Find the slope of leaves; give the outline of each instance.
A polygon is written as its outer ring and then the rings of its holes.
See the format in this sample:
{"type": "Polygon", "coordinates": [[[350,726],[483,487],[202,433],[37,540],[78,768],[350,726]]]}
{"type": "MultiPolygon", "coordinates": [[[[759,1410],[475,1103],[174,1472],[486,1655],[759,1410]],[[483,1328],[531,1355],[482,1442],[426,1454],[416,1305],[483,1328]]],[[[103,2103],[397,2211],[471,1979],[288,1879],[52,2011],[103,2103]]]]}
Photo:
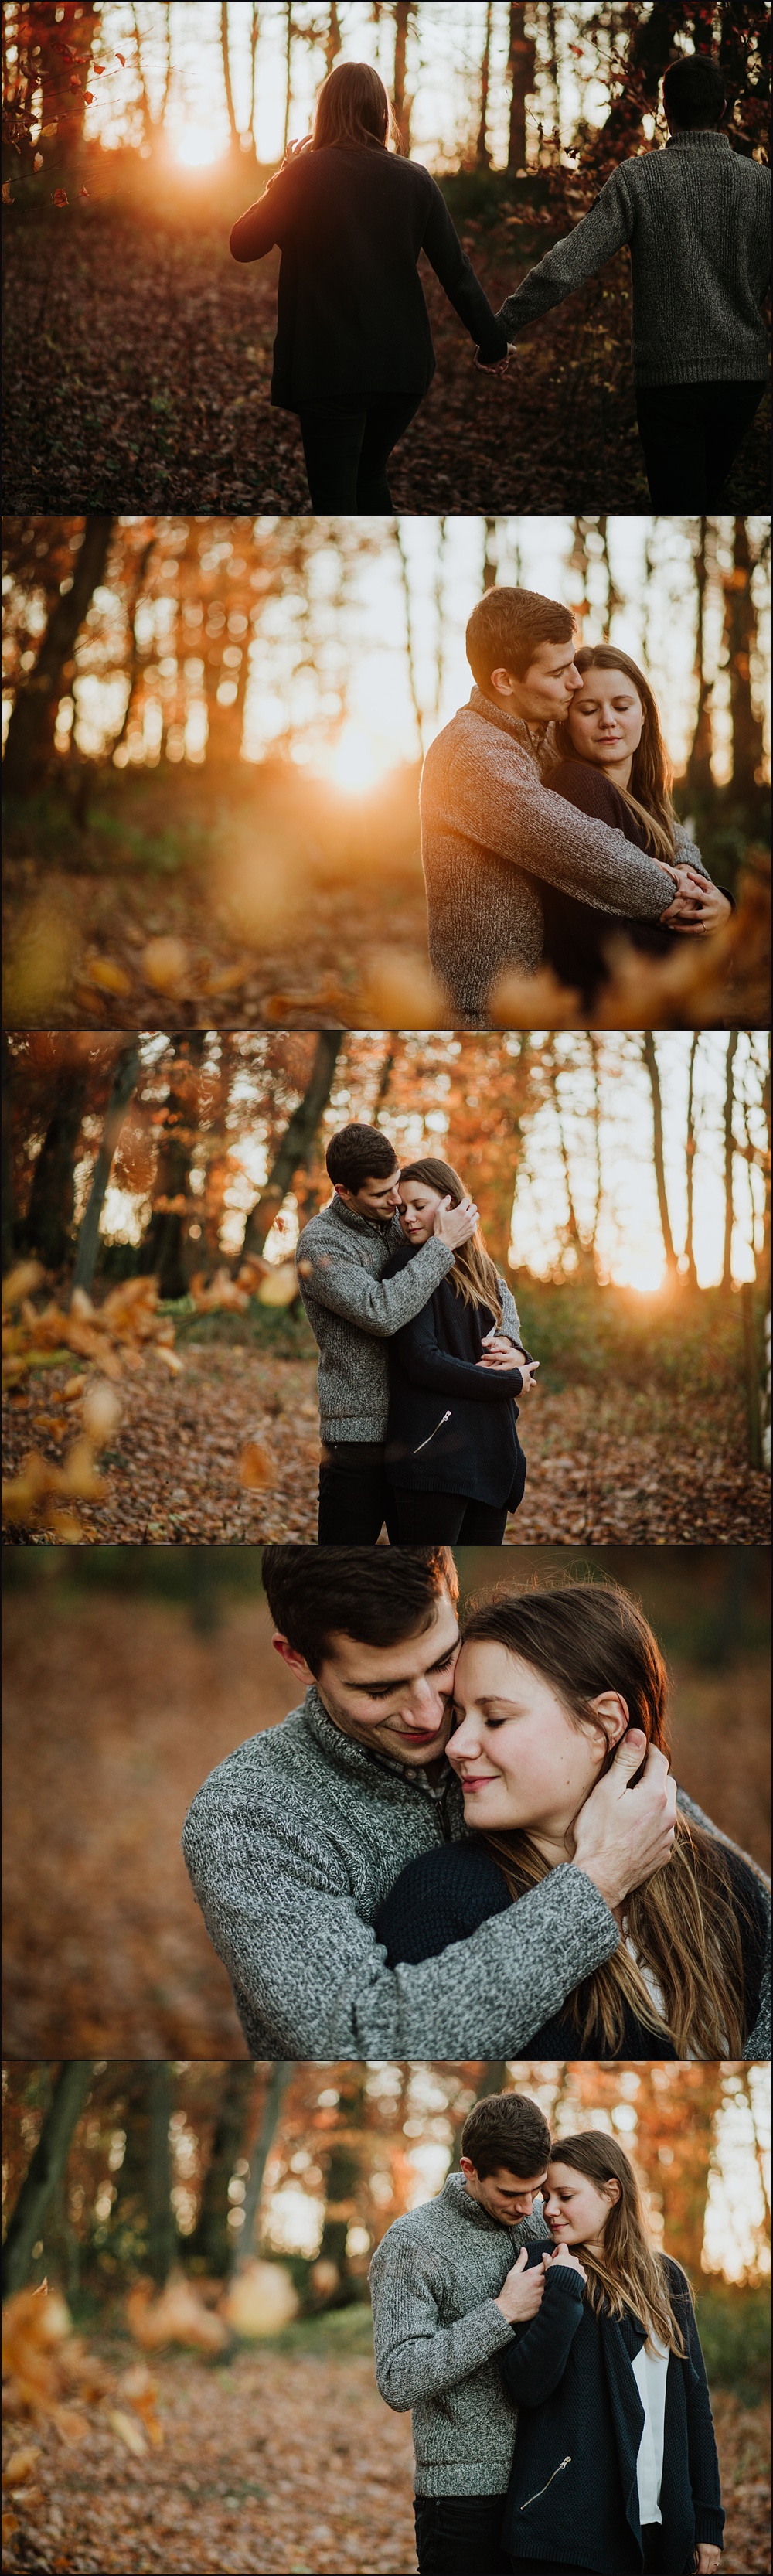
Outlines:
{"type": "MultiPolygon", "coordinates": [[[[207,2369],[197,2357],[161,2355],[154,2364],[165,2446],[141,2462],[130,2458],[98,2419],[75,2454],[64,2451],[52,2427],[41,2432],[32,2488],[13,2505],[19,2527],[9,2546],[6,2565],[56,2571],[58,2576],[96,2576],[96,2571],[192,2571],[198,2576],[323,2576],[336,2569],[356,2576],[409,2576],[414,2564],[410,2419],[390,2413],[376,2391],[370,2352],[367,2315],[347,2311],[256,2355],[240,2353],[228,2369],[207,2369]]],[[[712,2394],[727,2520],[724,2563],[735,2576],[765,2576],[769,2568],[769,2416],[764,2407],[743,2405],[733,2392],[721,2389],[712,2394]]],[[[115,2360],[115,2338],[94,2339],[115,2360]]]]}
{"type": "MultiPolygon", "coordinates": [[[[276,306],[277,255],[245,272],[230,260],[225,229],[196,232],[103,204],[9,224],[6,344],[6,507],[13,512],[68,509],[304,511],[309,505],[298,423],[293,414],[271,410],[268,397],[276,306]]],[[[439,364],[428,399],[400,447],[392,487],[397,508],[428,513],[646,509],[648,497],[635,421],[627,261],[623,256],[527,336],[506,380],[488,380],[473,367],[471,344],[429,269],[423,274],[439,364]]],[[[473,223],[463,233],[495,307],[556,236],[513,214],[482,242],[473,223]]],[[[766,430],[759,415],[735,468],[729,507],[767,508],[766,430]]]]}
{"type": "MultiPolygon", "coordinates": [[[[205,1776],[236,1746],[277,1721],[297,1702],[297,1685],[271,1647],[271,1624],[265,1602],[230,1598],[209,1633],[196,1629],[182,1605],[121,1590],[120,1571],[109,1590],[62,1590],[60,1556],[49,1559],[53,1583],[15,1590],[5,1602],[6,1705],[5,2040],[11,2056],[230,2058],[246,2054],[225,1971],[213,1951],[191,1891],[179,1847],[186,1809],[205,1776]]],[[[670,1653],[676,1676],[674,1745],[679,1777],[686,1789],[766,1867],[767,1676],[762,1645],[716,1675],[692,1652],[670,1653]]],[[[494,1551],[473,1562],[475,1589],[499,1569],[494,1551]]],[[[534,1548],[523,1570],[528,1578],[545,1574],[544,1553],[534,1548]]],[[[201,1563],[192,1566],[189,1604],[199,1610],[201,1563]]]]}

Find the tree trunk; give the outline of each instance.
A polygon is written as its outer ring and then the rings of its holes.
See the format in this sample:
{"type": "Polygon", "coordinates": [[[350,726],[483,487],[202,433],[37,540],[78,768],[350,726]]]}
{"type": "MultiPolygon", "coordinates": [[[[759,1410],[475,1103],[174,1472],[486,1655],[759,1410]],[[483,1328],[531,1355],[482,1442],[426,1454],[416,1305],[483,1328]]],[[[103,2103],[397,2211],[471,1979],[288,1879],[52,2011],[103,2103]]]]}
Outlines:
{"type": "Polygon", "coordinates": [[[132,1038],[120,1052],[115,1063],[112,1085],[88,1200],[80,1228],[72,1286],[89,1292],[93,1281],[98,1248],[100,1221],[111,1169],[121,1129],[138,1080],[140,1062],[139,1041],[132,1038]]]}
{"type": "Polygon", "coordinates": [[[230,138],[230,147],[233,154],[240,154],[239,134],[235,118],[229,51],[228,7],[227,0],[221,0],[220,13],[220,40],[225,96],[230,138]]]}
{"type": "Polygon", "coordinates": [[[734,1078],[734,1061],[738,1043],[738,1031],[733,1031],[728,1040],[724,1110],[724,1226],[722,1288],[728,1293],[732,1285],[732,1268],[731,1264],[733,1216],[734,1139],[733,1134],[734,1078]]]}
{"type": "Polygon", "coordinates": [[[525,36],[525,0],[511,0],[509,12],[509,51],[507,75],[510,87],[510,104],[507,168],[510,175],[525,171],[527,154],[526,131],[526,99],[533,87],[535,68],[535,44],[525,36]]]}
{"type": "Polygon", "coordinates": [[[254,2252],[257,2219],[266,2166],[278,2125],[284,2095],[295,2069],[293,2062],[275,2061],[271,2068],[257,2133],[250,2154],[244,2208],[244,2227],[238,2232],[232,2252],[233,2270],[238,2271],[254,2252]]]}
{"type": "Polygon", "coordinates": [[[343,1041],[343,1032],[323,1030],[318,1033],[307,1089],[292,1114],[278,1149],[264,1188],[247,1218],[243,1241],[243,1253],[259,1253],[280,1210],[295,1173],[309,1166],[320,1121],[329,1099],[336,1065],[343,1041]]]}
{"type": "Polygon", "coordinates": [[[674,37],[682,26],[685,11],[675,0],[658,0],[658,5],[651,8],[645,20],[637,11],[631,20],[632,30],[628,59],[628,76],[623,93],[615,100],[601,130],[601,139],[606,150],[614,149],[619,137],[628,142],[630,150],[641,129],[643,114],[656,111],[661,77],[674,52],[674,37]]]}
{"type": "Polygon", "coordinates": [[[166,2060],[149,2065],[147,2206],[148,2218],[148,2268],[157,2286],[162,2287],[174,2262],[177,2246],[176,2228],[171,2199],[171,2179],[170,2123],[172,2107],[171,2067],[166,2060]]]}
{"type": "Polygon", "coordinates": [[[285,157],[288,149],[292,98],[292,50],[293,32],[291,0],[287,0],[286,11],[285,60],[285,106],[283,152],[285,157]]]}
{"type": "Polygon", "coordinates": [[[696,557],[696,581],[697,601],[695,667],[697,698],[695,726],[687,765],[686,780],[688,787],[703,796],[710,792],[712,785],[711,768],[712,734],[710,700],[713,683],[707,676],[705,665],[705,618],[709,571],[708,562],[709,522],[701,516],[696,557]]]}
{"type": "Polygon", "coordinates": [[[728,656],[733,747],[733,802],[740,802],[750,822],[759,803],[764,754],[762,721],[752,708],[750,669],[757,642],[755,613],[751,592],[752,566],[746,520],[738,517],[734,522],[733,570],[724,580],[725,605],[724,638],[728,656]]]}
{"type": "Polygon", "coordinates": [[[410,147],[410,119],[412,102],[406,95],[406,76],[407,42],[410,22],[415,10],[410,0],[396,0],[394,11],[395,25],[395,45],[393,87],[393,109],[404,152],[408,154],[410,147]]]}
{"type": "Polygon", "coordinates": [[[245,2156],[245,2141],[255,2089],[255,2065],[236,2061],[227,2067],[219,2100],[212,2144],[195,2232],[188,2242],[188,2253],[193,2260],[201,2263],[208,2273],[224,2279],[231,2268],[236,2230],[230,2229],[228,2222],[231,2205],[227,2191],[238,2161],[245,2156]]]}
{"type": "Polygon", "coordinates": [[[650,1081],[653,1115],[653,1154],[658,1204],[666,1261],[667,1274],[673,1277],[678,1270],[669,1214],[666,1188],[663,1139],[662,1104],[659,1073],[654,1037],[651,1031],[643,1034],[643,1054],[650,1081]]]}
{"type": "Polygon", "coordinates": [[[63,667],[73,653],[77,636],[105,570],[114,521],[112,517],[91,514],[86,518],[83,542],[73,559],[72,588],[57,600],[41,644],[35,668],[16,697],[9,721],[2,775],[4,793],[26,795],[52,748],[63,667]]]}
{"type": "Polygon", "coordinates": [[[138,1260],[138,1272],[156,1274],[161,1298],[174,1299],[186,1295],[188,1286],[188,1231],[192,1209],[189,1191],[189,1175],[192,1153],[198,1130],[198,1085],[206,1032],[200,1029],[174,1039],[165,1126],[162,1130],[153,1196],[154,1204],[138,1260]]]}
{"type": "Polygon", "coordinates": [[[345,2305],[352,2294],[346,2249],[348,2229],[358,2210],[358,2189],[361,2179],[360,2131],[363,2119],[366,2067],[361,2064],[346,2070],[341,2082],[341,2112],[347,2126],[332,2140],[326,2183],[326,2206],[319,2260],[333,2263],[339,2276],[338,2286],[326,2304],[345,2305]]]}
{"type": "Polygon", "coordinates": [[[61,2067],[49,2108],[10,2221],[3,2256],[3,2299],[24,2287],[29,2275],[33,2245],[40,2239],[45,2213],[66,2164],[74,2130],[86,2101],[93,2077],[93,2062],[69,2061],[61,2067]]]}
{"type": "Polygon", "coordinates": [[[2,1266],[3,1274],[12,1265],[15,1256],[16,1236],[13,1166],[13,1065],[7,1036],[4,1030],[2,1036],[2,1266]]]}
{"type": "Polygon", "coordinates": [[[491,157],[487,140],[487,129],[492,21],[492,0],[488,0],[486,11],[484,48],[481,62],[480,83],[480,115],[476,146],[476,164],[481,167],[490,167],[491,157]]]}
{"type": "Polygon", "coordinates": [[[75,1154],[88,1092],[88,1076],[85,1070],[76,1071],[70,1063],[59,1073],[54,1106],[34,1168],[30,1199],[23,1231],[26,1250],[37,1255],[47,1270],[59,1271],[70,1257],[75,1195],[75,1154]]]}
{"type": "Polygon", "coordinates": [[[693,1226],[694,1214],[694,1167],[696,1148],[694,1116],[694,1077],[699,1035],[695,1033],[692,1038],[689,1062],[686,1143],[686,1222],[685,1249],[690,1287],[697,1287],[697,1274],[694,1255],[693,1226]]]}
{"type": "Polygon", "coordinates": [[[253,0],[250,25],[250,103],[249,126],[252,145],[253,158],[256,158],[255,121],[256,89],[256,59],[260,28],[259,9],[255,0],[253,0]]]}
{"type": "Polygon", "coordinates": [[[331,71],[341,49],[341,35],[336,0],[331,0],[328,13],[325,47],[325,66],[326,76],[331,71]]]}

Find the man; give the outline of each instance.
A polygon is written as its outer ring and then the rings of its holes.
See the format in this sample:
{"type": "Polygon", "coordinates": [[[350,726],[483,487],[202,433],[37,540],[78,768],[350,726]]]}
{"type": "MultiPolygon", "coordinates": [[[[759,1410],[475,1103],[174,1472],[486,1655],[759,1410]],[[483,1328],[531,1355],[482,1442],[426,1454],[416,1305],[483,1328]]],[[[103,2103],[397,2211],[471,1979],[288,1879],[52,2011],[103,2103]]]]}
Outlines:
{"type": "Polygon", "coordinates": [[[677,861],[668,872],[618,830],[586,815],[542,784],[540,769],[557,759],[549,726],[564,719],[581,678],[574,665],[575,623],[571,609],[530,591],[502,586],[483,595],[467,625],[466,648],[475,683],[469,700],[433,742],[425,758],[420,791],[423,862],[427,894],[429,950],[433,966],[468,1025],[486,1025],[490,997],[503,973],[533,974],[540,966],[544,938],[539,878],[609,914],[662,922],[687,934],[714,927],[727,916],[728,902],[712,885],[687,835],[677,826],[677,861]]]}
{"type": "MultiPolygon", "coordinates": [[[[352,1122],[332,1139],[325,1160],[334,1193],[331,1204],[312,1218],[299,1237],[296,1259],[300,1293],[321,1354],[318,1379],[323,1460],[319,1481],[319,1544],[377,1542],[384,1522],[392,1539],[394,1506],[383,1458],[389,1399],[387,1340],[422,1309],[443,1276],[452,1268],[455,1249],[476,1231],[478,1208],[468,1199],[455,1208],[442,1203],[434,1220],[433,1235],[398,1277],[385,1281],[382,1272],[402,1236],[396,1212],[399,1204],[399,1166],[393,1145],[381,1130],[352,1122]]],[[[510,1290],[504,1285],[502,1334],[491,1341],[487,1364],[494,1365],[520,1341],[518,1318],[510,1290]]]]}
{"type": "Polygon", "coordinates": [[[552,308],[599,270],[625,242],[630,248],[633,298],[632,342],[638,418],[651,498],[658,511],[721,511],[727,476],[764,391],[767,374],[767,334],[760,309],[770,281],[770,168],[734,149],[718,126],[726,106],[722,71],[706,54],[672,62],[663,78],[663,102],[670,138],[665,150],[636,154],[612,173],[586,217],[537,264],[496,316],[511,335],[552,308]]]}
{"type": "Polygon", "coordinates": [[[370,2270],[376,2374],[381,2395],[396,2412],[412,2410],[415,2463],[415,2519],[419,2576],[494,2576],[508,2568],[500,2537],[517,2420],[500,2378],[496,2355],[510,2342],[513,2325],[535,2316],[544,2292],[544,2271],[526,2267],[526,2243],[552,2243],[535,2200],[545,2181],[551,2142],[549,2127],[539,2107],[524,2094],[487,2096],[476,2103],[463,2128],[459,2172],[449,2175],[441,2194],[393,2223],[378,2246],[370,2270]]]}
{"type": "MultiPolygon", "coordinates": [[[[645,1736],[632,1728],[578,1818],[574,1859],[554,1869],[517,1903],[435,1957],[390,1969],[373,1928],[376,1909],[409,1858],[466,1834],[461,1789],[445,1758],[459,1640],[456,1567],[447,1547],[338,1549],[333,1557],[309,1547],[278,1543],[263,1549],[263,1582],[276,1630],[274,1643],[305,1694],[285,1720],[241,1745],[214,1770],[193,1801],[182,1836],[186,1862],[212,1941],[228,1968],[249,2052],[259,2059],[508,2059],[524,2053],[531,2035],[620,1944],[614,1907],[669,1860],[678,1792],[662,1755],[650,1748],[637,1786],[628,1786],[643,1760],[645,1736]]],[[[708,1820],[679,1792],[679,1806],[700,1823],[708,1820]]]]}

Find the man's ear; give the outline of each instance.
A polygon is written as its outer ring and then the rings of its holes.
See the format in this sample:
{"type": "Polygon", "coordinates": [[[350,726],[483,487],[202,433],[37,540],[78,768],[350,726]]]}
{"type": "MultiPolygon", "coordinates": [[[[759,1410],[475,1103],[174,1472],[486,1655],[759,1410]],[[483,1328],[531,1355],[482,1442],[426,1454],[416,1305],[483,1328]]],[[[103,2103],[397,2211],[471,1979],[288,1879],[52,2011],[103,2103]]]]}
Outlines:
{"type": "Polygon", "coordinates": [[[590,1703],[590,1710],[604,1734],[609,1752],[613,1750],[621,1741],[627,1731],[630,1721],[628,1704],[622,1696],[613,1690],[601,1694],[590,1703]]]}
{"type": "Polygon", "coordinates": [[[296,1650],[291,1647],[286,1637],[276,1631],[272,1639],[273,1647],[296,1677],[303,1682],[304,1688],[308,1687],[314,1682],[314,1677],[303,1656],[296,1650]]]}
{"type": "Polygon", "coordinates": [[[490,674],[490,686],[499,697],[506,699],[513,695],[513,683],[512,674],[504,667],[499,667],[490,674]]]}

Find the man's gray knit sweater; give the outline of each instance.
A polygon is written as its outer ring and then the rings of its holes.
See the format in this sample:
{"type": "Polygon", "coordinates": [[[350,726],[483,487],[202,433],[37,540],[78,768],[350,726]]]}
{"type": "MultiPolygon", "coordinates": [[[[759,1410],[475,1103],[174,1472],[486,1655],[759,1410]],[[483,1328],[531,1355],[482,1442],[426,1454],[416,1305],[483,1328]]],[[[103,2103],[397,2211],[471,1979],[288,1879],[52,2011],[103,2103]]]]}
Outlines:
{"type": "Polygon", "coordinates": [[[395,2221],[379,2244],[370,2269],[376,2376],[382,2398],[397,2412],[412,2410],[417,2495],[504,2494],[509,2482],[517,2414],[504,2392],[496,2355],[511,2340],[512,2330],[496,2303],[507,2274],[525,2243],[552,2243],[538,2207],[533,2216],[510,2228],[496,2221],[468,2194],[462,2174],[450,2174],[440,2195],[395,2221]]]}
{"type": "MultiPolygon", "coordinates": [[[[320,1350],[318,1379],[321,1435],[324,1442],[383,1442],[386,1435],[389,1400],[387,1340],[424,1307],[438,1283],[453,1268],[453,1253],[435,1237],[421,1247],[405,1270],[387,1282],[382,1275],[391,1254],[404,1240],[397,1217],[387,1226],[348,1210],[337,1196],[304,1228],[297,1245],[296,1262],[301,1298],[320,1350]]],[[[510,1288],[502,1281],[503,1333],[517,1343],[521,1329],[510,1288]]]]}
{"type": "Polygon", "coordinates": [[[626,242],[630,248],[633,297],[632,345],[635,379],[644,385],[698,381],[763,381],[767,372],[768,335],[759,309],[770,279],[771,169],[736,152],[724,135],[703,130],[676,134],[665,148],[628,159],[610,176],[585,218],[551,249],[504,304],[497,318],[511,336],[571,294],[626,242]]]}
{"type": "MultiPolygon", "coordinates": [[[[534,2032],[619,1944],[619,1928],[591,1879],[570,1864],[558,1867],[513,1906],[434,1958],[390,1969],[372,1926],[376,1908],[409,1858],[466,1835],[460,1785],[448,1768],[441,1797],[433,1793],[422,1771],[410,1771],[342,1734],[311,1687],[301,1707],[233,1751],[209,1776],[193,1801],[182,1835],[186,1862],[212,1941],[228,1969],[250,2054],[259,2059],[517,2058],[534,2032]]],[[[680,1794],[680,1804],[701,1823],[708,1821],[680,1794]]]]}
{"type": "MultiPolygon", "coordinates": [[[[535,973],[541,962],[544,930],[539,878],[613,915],[657,922],[676,891],[676,879],[618,830],[589,817],[543,783],[541,773],[558,758],[553,727],[528,728],[523,720],[488,700],[478,687],[431,745],[424,763],[420,793],[423,863],[426,886],[430,958],[463,1019],[484,1026],[490,995],[504,972],[535,973]]],[[[705,874],[698,850],[677,825],[676,856],[705,874]]]]}

